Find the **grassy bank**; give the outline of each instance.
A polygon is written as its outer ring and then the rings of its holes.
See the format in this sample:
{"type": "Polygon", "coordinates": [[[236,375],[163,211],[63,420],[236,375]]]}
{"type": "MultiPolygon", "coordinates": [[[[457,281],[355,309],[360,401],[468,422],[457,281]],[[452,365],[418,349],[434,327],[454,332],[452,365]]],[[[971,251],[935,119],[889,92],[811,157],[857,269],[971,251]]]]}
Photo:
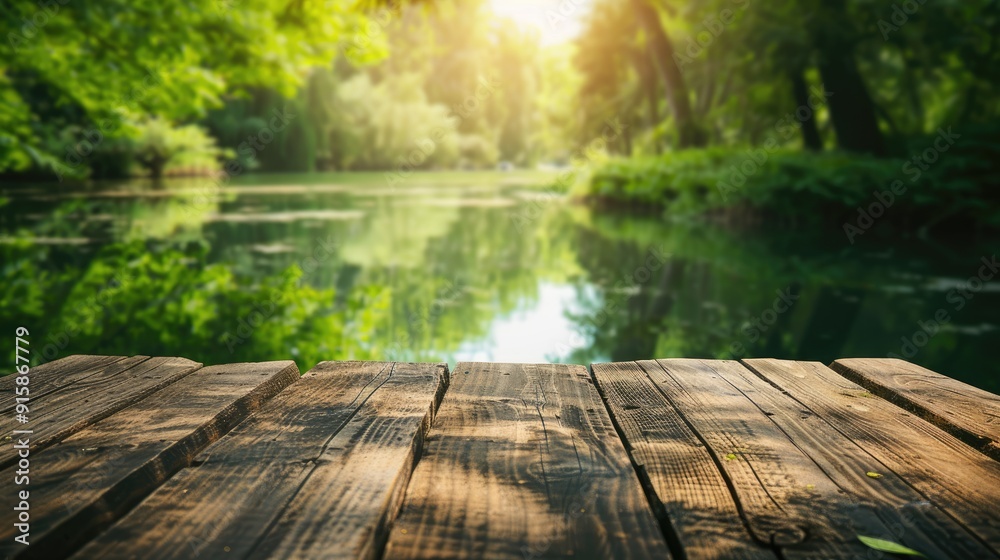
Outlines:
{"type": "Polygon", "coordinates": [[[989,142],[970,133],[944,132],[911,141],[899,151],[909,157],[878,158],[835,152],[816,153],[785,150],[716,148],[675,152],[655,157],[612,160],[595,170],[587,182],[578,186],[577,194],[594,203],[602,205],[649,208],[675,215],[705,217],[746,224],[767,224],[797,227],[835,223],[843,227],[853,226],[864,232],[875,226],[918,231],[962,231],[1000,228],[1000,142],[989,142]]]}

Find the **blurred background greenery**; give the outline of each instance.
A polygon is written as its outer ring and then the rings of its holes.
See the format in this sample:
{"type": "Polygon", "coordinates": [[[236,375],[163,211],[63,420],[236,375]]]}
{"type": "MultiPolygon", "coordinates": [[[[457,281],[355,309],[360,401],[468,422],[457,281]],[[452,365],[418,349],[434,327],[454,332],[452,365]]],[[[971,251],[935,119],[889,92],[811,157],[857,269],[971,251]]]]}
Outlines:
{"type": "Polygon", "coordinates": [[[0,87],[0,249],[3,255],[2,326],[35,326],[50,350],[38,360],[79,352],[183,355],[209,363],[294,357],[304,369],[323,359],[621,360],[671,356],[832,358],[896,354],[996,391],[997,289],[987,281],[959,310],[950,298],[997,248],[1000,220],[1000,123],[997,2],[993,1],[725,0],[397,1],[235,0],[154,3],[3,0],[0,87]],[[757,321],[787,289],[802,297],[764,329],[757,321]],[[910,354],[914,334],[943,307],[951,318],[910,354]],[[642,271],[652,250],[667,255],[655,270],[642,271]],[[311,264],[317,247],[329,244],[326,256],[311,264]]]}

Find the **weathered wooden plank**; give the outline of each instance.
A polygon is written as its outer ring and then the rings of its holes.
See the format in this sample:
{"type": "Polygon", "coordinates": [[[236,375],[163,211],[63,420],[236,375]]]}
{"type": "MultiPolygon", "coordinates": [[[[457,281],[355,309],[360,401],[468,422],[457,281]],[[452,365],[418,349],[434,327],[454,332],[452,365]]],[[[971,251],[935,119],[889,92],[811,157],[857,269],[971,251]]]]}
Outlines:
{"type": "Polygon", "coordinates": [[[842,359],[834,362],[831,368],[855,383],[933,423],[995,459],[1000,461],[1000,396],[974,387],[903,360],[893,359],[842,359]]]}
{"type": "MultiPolygon", "coordinates": [[[[258,364],[238,364],[205,368],[90,426],[47,449],[31,454],[31,530],[28,548],[14,542],[14,529],[10,524],[0,526],[0,555],[30,558],[48,558],[66,556],[127,511],[176,471],[190,463],[196,453],[228,431],[281,389],[298,379],[298,371],[292,361],[258,364]]],[[[14,496],[13,467],[0,474],[0,494],[14,496]]]]}
{"type": "Polygon", "coordinates": [[[770,546],[755,542],[747,531],[728,485],[711,452],[659,389],[644,369],[634,362],[592,364],[595,380],[628,451],[663,524],[673,527],[668,533],[676,556],[681,548],[688,557],[705,559],[776,558],[770,546]]]}
{"type": "Polygon", "coordinates": [[[79,552],[78,557],[166,559],[199,557],[278,558],[376,558],[384,545],[387,528],[396,515],[430,420],[447,384],[446,364],[325,362],[318,365],[235,430],[204,451],[195,466],[178,473],[121,520],[79,552]]]}
{"type": "Polygon", "coordinates": [[[772,545],[783,558],[835,558],[862,555],[868,552],[851,531],[843,529],[862,521],[876,526],[879,533],[886,529],[880,522],[856,508],[834,481],[775,424],[768,415],[724,378],[721,372],[743,368],[737,361],[662,360],[638,362],[706,445],[729,482],[751,533],[758,542],[772,545]]]}
{"type": "Polygon", "coordinates": [[[459,363],[421,459],[413,475],[399,519],[393,527],[385,552],[385,558],[664,558],[670,556],[658,524],[642,492],[634,470],[586,369],[580,366],[513,364],[459,363]]]}
{"type": "MultiPolygon", "coordinates": [[[[859,534],[899,543],[922,552],[932,558],[995,558],[994,553],[944,511],[928,502],[925,497],[855,442],[848,438],[824,418],[811,412],[793,398],[760,378],[741,365],[724,366],[722,362],[710,362],[718,375],[752,401],[841,489],[843,497],[849,500],[847,521],[852,525],[832,528],[850,537],[859,534]],[[877,479],[869,476],[870,472],[881,474],[877,479]]],[[[827,508],[822,500],[813,504],[822,509],[827,508]]]]}
{"type": "Polygon", "coordinates": [[[819,363],[755,359],[745,361],[748,367],[765,379],[791,395],[809,412],[821,416],[896,475],[970,531],[996,554],[1000,551],[1000,519],[995,508],[1000,502],[1000,465],[939,428],[909,412],[877,397],[819,363]]]}
{"type": "MultiPolygon", "coordinates": [[[[13,414],[0,415],[0,432],[9,434],[14,429],[31,430],[31,448],[34,453],[132,404],[195,371],[202,365],[183,358],[152,358],[144,360],[124,360],[113,363],[94,374],[81,377],[71,384],[64,385],[30,403],[29,423],[16,425],[13,414]]],[[[16,450],[9,446],[1,446],[0,451],[0,469],[10,467],[16,460],[16,450]]]]}
{"type": "MultiPolygon", "coordinates": [[[[118,356],[72,355],[31,368],[30,373],[29,395],[32,401],[39,402],[51,393],[63,387],[71,385],[95,374],[109,375],[123,371],[150,358],[146,356],[134,356],[130,358],[118,356]]],[[[3,399],[1,411],[5,417],[8,412],[14,410],[14,400],[12,396],[16,387],[14,374],[0,378],[0,395],[3,399]]]]}

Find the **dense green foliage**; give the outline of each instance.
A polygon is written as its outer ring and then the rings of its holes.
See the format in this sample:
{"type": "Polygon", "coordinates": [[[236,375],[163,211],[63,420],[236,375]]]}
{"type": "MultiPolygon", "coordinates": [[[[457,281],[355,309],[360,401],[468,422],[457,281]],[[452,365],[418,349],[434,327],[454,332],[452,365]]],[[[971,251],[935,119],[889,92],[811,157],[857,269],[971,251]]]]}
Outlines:
{"type": "Polygon", "coordinates": [[[239,95],[254,86],[265,86],[292,97],[312,67],[330,64],[345,33],[365,20],[363,15],[343,2],[265,0],[188,2],[172,1],[143,4],[114,0],[106,2],[5,2],[0,22],[3,40],[0,46],[0,137],[0,170],[35,170],[38,174],[55,172],[57,176],[84,176],[102,160],[118,158],[141,133],[136,129],[156,116],[174,124],[189,123],[222,102],[224,95],[239,95]]]}
{"type": "Polygon", "coordinates": [[[522,359],[573,360],[579,363],[672,356],[768,356],[826,361],[847,355],[889,355],[924,337],[915,362],[997,389],[985,363],[1000,342],[994,285],[967,281],[995,252],[994,238],[929,239],[923,234],[1000,230],[1000,17],[995,0],[874,2],[866,0],[589,0],[544,7],[548,28],[498,16],[504,0],[166,0],[154,3],[0,0],[0,274],[0,328],[31,327],[36,363],[72,353],[182,355],[210,364],[295,358],[303,370],[324,359],[522,359]],[[801,298],[765,328],[759,321],[782,291],[801,298]],[[717,227],[712,223],[800,227],[793,234],[717,227]],[[573,41],[550,41],[570,19],[582,25],[573,41]],[[593,205],[563,203],[562,191],[569,188],[593,205]],[[930,333],[924,325],[942,309],[951,315],[930,333]],[[71,185],[29,185],[58,179],[71,185]]]}
{"type": "Polygon", "coordinates": [[[601,121],[614,114],[633,125],[632,143],[617,144],[618,153],[652,153],[664,148],[661,138],[676,139],[674,127],[661,125],[676,119],[664,90],[670,88],[656,71],[664,61],[680,69],[685,90],[676,93],[688,100],[693,117],[713,145],[760,145],[772,136],[784,145],[799,146],[798,124],[814,120],[826,148],[843,144],[836,129],[835,99],[860,105],[862,93],[871,99],[881,133],[891,139],[931,133],[940,126],[992,123],[1000,116],[1000,54],[993,46],[1000,31],[1000,19],[991,0],[956,3],[911,2],[880,5],[854,0],[792,0],[776,3],[758,3],[741,0],[716,0],[705,2],[648,2],[659,7],[660,23],[674,51],[660,61],[648,32],[636,18],[635,1],[597,0],[578,43],[576,65],[585,78],[581,94],[593,135],[599,131],[601,121]],[[831,59],[854,67],[865,89],[859,94],[823,70],[831,59]],[[813,91],[830,94],[813,99],[812,116],[796,119],[795,112],[813,91]],[[784,117],[796,135],[776,130],[784,117]],[[831,52],[830,35],[835,35],[845,42],[831,52]],[[805,100],[796,93],[796,82],[805,83],[805,100]]]}
{"type": "Polygon", "coordinates": [[[435,2],[433,10],[382,8],[371,14],[371,21],[347,34],[342,43],[345,56],[333,64],[314,69],[295,98],[287,98],[266,90],[257,90],[249,101],[233,100],[209,116],[206,123],[227,147],[238,148],[239,143],[265,126],[258,116],[289,105],[297,116],[288,129],[275,134],[274,144],[259,152],[259,170],[384,170],[404,174],[416,169],[465,168],[491,168],[501,160],[527,165],[540,158],[540,140],[531,126],[543,120],[535,98],[540,71],[538,42],[509,21],[492,23],[488,6],[483,1],[461,2],[447,0],[435,2]],[[383,53],[376,47],[384,45],[392,55],[371,63],[383,53]]]}
{"type": "Polygon", "coordinates": [[[408,172],[413,169],[491,167],[502,160],[528,165],[540,158],[542,146],[566,153],[566,149],[533,127],[543,121],[535,93],[540,90],[541,60],[538,40],[509,21],[494,23],[487,3],[440,0],[429,7],[403,2],[370,3],[263,0],[236,3],[205,0],[137,8],[116,2],[93,6],[54,2],[45,8],[23,1],[0,19],[4,38],[0,56],[0,173],[47,179],[206,174],[224,167],[231,176],[247,171],[382,170],[408,172]]]}
{"type": "Polygon", "coordinates": [[[224,170],[220,184],[247,172],[381,170],[390,186],[405,180],[414,170],[473,169],[567,165],[594,178],[579,194],[606,201],[669,208],[672,213],[746,214],[784,223],[805,223],[817,215],[844,221],[876,192],[904,180],[908,190],[893,213],[895,221],[918,229],[971,220],[986,227],[997,222],[989,211],[996,198],[995,133],[1000,127],[1000,55],[994,47],[1000,23],[992,0],[947,3],[907,2],[880,7],[861,0],[712,1],[597,0],[574,11],[583,28],[571,43],[546,44],[544,34],[564,23],[563,7],[548,12],[548,28],[533,29],[495,14],[496,3],[483,0],[328,2],[279,0],[171,2],[138,8],[118,0],[97,5],[17,2],[1,19],[5,38],[0,55],[0,175],[47,179],[211,174],[224,170]],[[954,129],[961,139],[953,150],[939,152],[912,182],[903,166],[932,148],[938,131],[954,129]]]}
{"type": "Polygon", "coordinates": [[[872,200],[872,191],[887,189],[895,180],[903,180],[910,191],[893,210],[894,220],[918,228],[971,219],[977,224],[996,226],[997,149],[995,132],[1000,129],[1000,60],[994,45],[1000,26],[994,3],[986,0],[958,3],[908,2],[877,7],[867,2],[802,0],[768,4],[731,0],[668,5],[653,14],[657,26],[638,21],[636,7],[657,2],[598,0],[579,43],[576,64],[585,77],[582,98],[587,101],[591,135],[597,134],[601,121],[615,114],[631,125],[631,132],[610,148],[629,159],[614,160],[593,173],[593,181],[580,192],[607,201],[668,207],[674,212],[752,209],[766,212],[773,222],[800,223],[817,219],[843,220],[872,200]],[[933,137],[941,130],[953,130],[962,137],[956,149],[930,156],[918,177],[911,178],[902,165],[932,148],[933,137]],[[741,166],[748,171],[740,186],[730,184],[741,166]],[[684,139],[682,121],[697,132],[684,139]],[[706,145],[710,148],[688,153],[678,149],[706,145]],[[762,151],[769,157],[751,156],[762,151]]]}
{"type": "Polygon", "coordinates": [[[233,192],[192,213],[188,193],[201,179],[168,179],[163,193],[126,184],[107,198],[50,197],[40,200],[14,195],[0,211],[0,268],[5,284],[0,296],[0,330],[29,327],[34,360],[79,353],[181,355],[207,363],[295,359],[303,371],[321,360],[365,359],[415,361],[498,360],[596,362],[666,356],[725,358],[759,356],[828,361],[842,356],[898,354],[941,308],[950,314],[949,324],[922,346],[913,361],[996,392],[998,381],[986,364],[1000,340],[995,311],[1000,295],[991,283],[973,285],[967,298],[953,299],[996,249],[994,239],[922,240],[864,234],[863,243],[849,245],[837,227],[811,231],[745,234],[724,228],[604,211],[566,203],[539,187],[547,178],[539,173],[414,173],[403,196],[388,196],[381,173],[254,176],[240,180],[233,192]],[[758,322],[780,290],[799,289],[794,308],[764,330],[758,322]]]}
{"type": "MultiPolygon", "coordinates": [[[[840,152],[804,152],[786,148],[769,152],[761,148],[738,150],[715,148],[682,151],[667,155],[615,159],[597,169],[583,183],[576,185],[577,194],[610,203],[665,210],[672,215],[709,215],[740,222],[780,224],[794,226],[857,223],[861,212],[881,219],[882,226],[893,224],[916,230],[1000,227],[1000,194],[995,187],[1000,181],[1000,145],[987,129],[980,133],[967,132],[933,164],[920,161],[922,150],[914,149],[916,159],[884,158],[840,152]]],[[[933,146],[935,137],[921,137],[913,146],[933,146]]]]}

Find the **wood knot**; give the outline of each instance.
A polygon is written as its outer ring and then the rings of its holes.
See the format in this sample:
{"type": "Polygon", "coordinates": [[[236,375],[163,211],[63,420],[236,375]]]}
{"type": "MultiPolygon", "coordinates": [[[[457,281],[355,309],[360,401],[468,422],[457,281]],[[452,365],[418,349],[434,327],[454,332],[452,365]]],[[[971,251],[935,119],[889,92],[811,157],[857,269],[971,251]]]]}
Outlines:
{"type": "Polygon", "coordinates": [[[775,529],[771,535],[771,544],[774,546],[785,547],[797,544],[802,542],[809,536],[807,531],[804,527],[790,526],[775,529]]]}

